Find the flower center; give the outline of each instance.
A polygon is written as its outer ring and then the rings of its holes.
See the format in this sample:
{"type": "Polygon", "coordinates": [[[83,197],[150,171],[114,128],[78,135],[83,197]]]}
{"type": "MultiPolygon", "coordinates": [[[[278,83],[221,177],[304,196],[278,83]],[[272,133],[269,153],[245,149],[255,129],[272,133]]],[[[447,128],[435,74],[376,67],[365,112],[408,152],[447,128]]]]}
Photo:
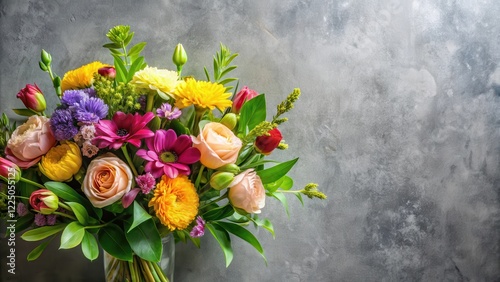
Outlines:
{"type": "Polygon", "coordinates": [[[126,136],[128,133],[129,132],[125,129],[117,129],[119,130],[115,133],[119,136],[126,136]]]}
{"type": "Polygon", "coordinates": [[[176,153],[174,152],[167,151],[160,154],[160,160],[164,163],[171,163],[176,162],[178,157],[176,153]]]}

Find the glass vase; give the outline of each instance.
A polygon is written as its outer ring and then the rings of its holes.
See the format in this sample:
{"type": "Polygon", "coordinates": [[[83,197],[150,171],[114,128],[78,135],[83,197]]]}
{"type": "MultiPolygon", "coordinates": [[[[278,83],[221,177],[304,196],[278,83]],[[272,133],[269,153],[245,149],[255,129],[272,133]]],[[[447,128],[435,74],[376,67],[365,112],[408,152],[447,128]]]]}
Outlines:
{"type": "Polygon", "coordinates": [[[175,243],[172,233],[162,238],[162,245],[163,249],[161,259],[158,263],[146,261],[135,255],[133,257],[133,262],[124,261],[116,258],[104,252],[104,262],[105,278],[107,282],[122,282],[126,281],[139,282],[143,281],[148,282],[158,281],[161,282],[173,282],[175,254],[175,243]]]}

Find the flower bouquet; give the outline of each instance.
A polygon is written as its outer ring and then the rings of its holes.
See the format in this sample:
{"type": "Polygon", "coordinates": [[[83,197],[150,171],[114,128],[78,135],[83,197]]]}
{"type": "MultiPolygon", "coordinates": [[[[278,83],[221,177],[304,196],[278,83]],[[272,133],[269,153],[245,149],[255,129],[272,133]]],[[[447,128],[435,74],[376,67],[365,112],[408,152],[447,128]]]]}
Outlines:
{"type": "Polygon", "coordinates": [[[3,115],[1,122],[0,150],[1,206],[2,216],[9,222],[16,221],[15,230],[9,229],[7,236],[24,231],[21,238],[27,241],[42,241],[29,255],[28,260],[36,260],[54,238],[60,238],[60,250],[80,246],[85,257],[94,261],[102,248],[106,255],[106,277],[108,281],[168,281],[170,277],[158,264],[162,257],[162,238],[173,237],[176,242],[189,240],[199,247],[201,238],[207,229],[220,245],[228,267],[233,257],[230,236],[236,236],[249,243],[265,258],[263,249],[257,238],[246,228],[251,225],[263,228],[275,235],[270,220],[259,217],[267,197],[275,198],[287,208],[286,194],[293,194],[302,202],[302,195],[312,198],[326,198],[313,183],[300,190],[293,190],[293,179],[286,175],[299,159],[277,162],[265,158],[278,149],[287,149],[278,126],[288,121],[283,115],[292,109],[300,94],[296,88],[278,106],[271,119],[267,117],[265,96],[247,87],[238,88],[238,80],[228,75],[237,67],[231,63],[238,56],[222,44],[214,57],[212,74],[204,67],[206,81],[183,75],[182,69],[188,58],[182,44],[176,46],[173,55],[174,71],[153,67],[147,64],[141,53],[147,43],[141,42],[130,47],[134,34],[128,26],[115,26],[106,34],[110,42],[104,45],[111,53],[113,64],[93,62],[65,73],[62,79],[53,72],[51,54],[42,49],[39,67],[49,75],[59,102],[52,114],[47,114],[45,96],[36,84],[29,84],[17,94],[26,108],[13,110],[28,119],[18,126],[3,115]]]}

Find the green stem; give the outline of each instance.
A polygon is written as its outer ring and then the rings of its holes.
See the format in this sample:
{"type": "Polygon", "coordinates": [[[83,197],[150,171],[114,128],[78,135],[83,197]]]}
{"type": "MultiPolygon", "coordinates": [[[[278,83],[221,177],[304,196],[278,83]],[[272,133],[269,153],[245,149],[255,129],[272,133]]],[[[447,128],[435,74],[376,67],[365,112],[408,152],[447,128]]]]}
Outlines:
{"type": "Polygon", "coordinates": [[[146,103],[146,112],[151,112],[153,109],[155,94],[157,93],[151,92],[149,94],[148,92],[146,103]]]}
{"type": "Polygon", "coordinates": [[[125,66],[128,66],[128,56],[127,52],[126,47],[122,41],[122,47],[124,55],[125,62],[125,66]]]}
{"type": "Polygon", "coordinates": [[[33,185],[41,189],[47,189],[44,186],[31,180],[21,177],[20,180],[21,181],[22,181],[29,184],[33,185]]]}
{"type": "Polygon", "coordinates": [[[157,276],[158,275],[161,282],[169,282],[169,280],[165,275],[157,263],[152,263],[153,266],[156,271],[157,276]]]}
{"type": "Polygon", "coordinates": [[[200,207],[199,210],[201,210],[206,207],[212,204],[224,199],[228,197],[228,192],[226,192],[226,193],[218,198],[207,203],[200,207]]]}
{"type": "Polygon", "coordinates": [[[78,220],[77,219],[77,218],[68,214],[55,211],[52,214],[58,215],[72,219],[74,221],[78,220]]]}
{"type": "Polygon", "coordinates": [[[138,173],[129,155],[128,151],[126,147],[126,144],[124,144],[121,148],[124,155],[130,167],[131,168],[134,175],[134,176],[138,176],[138,173]]]}
{"type": "Polygon", "coordinates": [[[71,212],[73,212],[73,210],[69,206],[62,202],[59,202],[59,206],[71,212]]]}
{"type": "Polygon", "coordinates": [[[134,282],[137,276],[137,274],[135,270],[135,260],[134,258],[133,262],[128,262],[128,264],[131,276],[133,280],[134,282]]]}
{"type": "Polygon", "coordinates": [[[206,166],[202,165],[201,166],[198,173],[195,183],[195,187],[199,187],[199,184],[201,180],[203,171],[205,167],[206,166]]]}

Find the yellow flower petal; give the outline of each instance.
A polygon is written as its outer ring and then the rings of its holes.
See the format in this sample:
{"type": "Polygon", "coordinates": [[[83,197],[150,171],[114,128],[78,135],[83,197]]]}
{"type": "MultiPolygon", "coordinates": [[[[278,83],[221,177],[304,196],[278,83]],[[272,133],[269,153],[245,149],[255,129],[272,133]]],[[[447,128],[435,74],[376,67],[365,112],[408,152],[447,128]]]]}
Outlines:
{"type": "Polygon", "coordinates": [[[95,73],[97,73],[98,69],[102,67],[109,66],[98,61],[96,61],[89,64],[85,65],[81,67],[67,72],[63,77],[61,84],[61,89],[63,92],[67,90],[81,89],[88,88],[92,85],[93,78],[95,73]]]}

